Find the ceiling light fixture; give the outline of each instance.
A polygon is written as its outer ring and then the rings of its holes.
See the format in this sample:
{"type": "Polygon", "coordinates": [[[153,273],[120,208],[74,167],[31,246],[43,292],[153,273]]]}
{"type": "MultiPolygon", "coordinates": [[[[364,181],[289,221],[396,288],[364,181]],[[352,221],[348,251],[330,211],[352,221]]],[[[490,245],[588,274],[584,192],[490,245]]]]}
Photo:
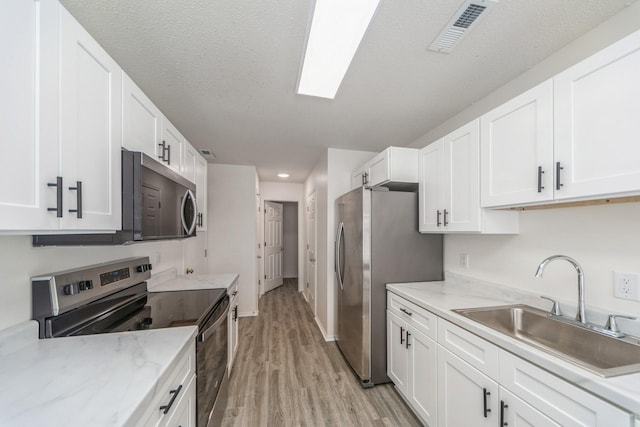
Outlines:
{"type": "Polygon", "coordinates": [[[334,98],[361,41],[371,21],[380,0],[316,0],[312,20],[309,27],[304,58],[298,85],[297,94],[333,99],[334,98]]]}
{"type": "Polygon", "coordinates": [[[277,176],[281,178],[288,178],[290,175],[287,173],[278,173],[277,176]]]}

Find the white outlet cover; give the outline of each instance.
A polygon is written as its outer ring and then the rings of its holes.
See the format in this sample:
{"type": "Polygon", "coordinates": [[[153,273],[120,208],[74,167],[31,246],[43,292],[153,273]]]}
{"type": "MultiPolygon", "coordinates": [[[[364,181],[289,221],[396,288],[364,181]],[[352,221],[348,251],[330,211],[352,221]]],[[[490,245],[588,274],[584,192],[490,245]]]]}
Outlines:
{"type": "Polygon", "coordinates": [[[614,297],[630,300],[640,301],[639,284],[640,286],[640,274],[636,273],[614,272],[614,297]]]}

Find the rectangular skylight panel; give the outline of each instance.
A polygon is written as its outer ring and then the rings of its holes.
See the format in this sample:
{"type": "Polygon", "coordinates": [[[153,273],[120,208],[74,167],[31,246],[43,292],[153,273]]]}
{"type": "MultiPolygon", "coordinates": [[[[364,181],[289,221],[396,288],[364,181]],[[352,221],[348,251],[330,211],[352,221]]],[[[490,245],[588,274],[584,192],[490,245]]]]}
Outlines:
{"type": "Polygon", "coordinates": [[[306,50],[298,87],[298,94],[314,96],[333,99],[345,75],[378,5],[379,0],[316,0],[313,17],[308,35],[306,50]]]}

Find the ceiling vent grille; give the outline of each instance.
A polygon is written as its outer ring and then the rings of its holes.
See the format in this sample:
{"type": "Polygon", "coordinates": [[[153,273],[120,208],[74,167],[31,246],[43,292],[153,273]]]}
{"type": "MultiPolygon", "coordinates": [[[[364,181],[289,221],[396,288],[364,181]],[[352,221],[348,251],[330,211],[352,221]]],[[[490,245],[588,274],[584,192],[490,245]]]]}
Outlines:
{"type": "Polygon", "coordinates": [[[199,151],[209,162],[215,160],[216,158],[215,154],[211,150],[207,149],[200,149],[199,151]]]}
{"type": "Polygon", "coordinates": [[[450,53],[453,49],[469,31],[473,25],[477,23],[481,17],[485,16],[489,9],[498,2],[496,0],[467,0],[448,23],[442,31],[427,49],[442,53],[450,53]]]}

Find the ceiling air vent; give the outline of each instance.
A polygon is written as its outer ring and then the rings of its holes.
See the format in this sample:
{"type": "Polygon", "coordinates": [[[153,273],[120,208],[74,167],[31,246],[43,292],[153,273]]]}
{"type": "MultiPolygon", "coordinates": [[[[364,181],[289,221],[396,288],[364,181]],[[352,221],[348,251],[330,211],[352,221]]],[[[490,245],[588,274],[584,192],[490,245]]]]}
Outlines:
{"type": "Polygon", "coordinates": [[[216,157],[212,150],[206,149],[199,149],[200,152],[207,161],[210,162],[216,159],[216,157]]]}
{"type": "Polygon", "coordinates": [[[428,49],[438,52],[445,53],[449,53],[481,18],[486,15],[489,9],[497,3],[497,0],[467,0],[461,7],[430,46],[428,49]]]}

